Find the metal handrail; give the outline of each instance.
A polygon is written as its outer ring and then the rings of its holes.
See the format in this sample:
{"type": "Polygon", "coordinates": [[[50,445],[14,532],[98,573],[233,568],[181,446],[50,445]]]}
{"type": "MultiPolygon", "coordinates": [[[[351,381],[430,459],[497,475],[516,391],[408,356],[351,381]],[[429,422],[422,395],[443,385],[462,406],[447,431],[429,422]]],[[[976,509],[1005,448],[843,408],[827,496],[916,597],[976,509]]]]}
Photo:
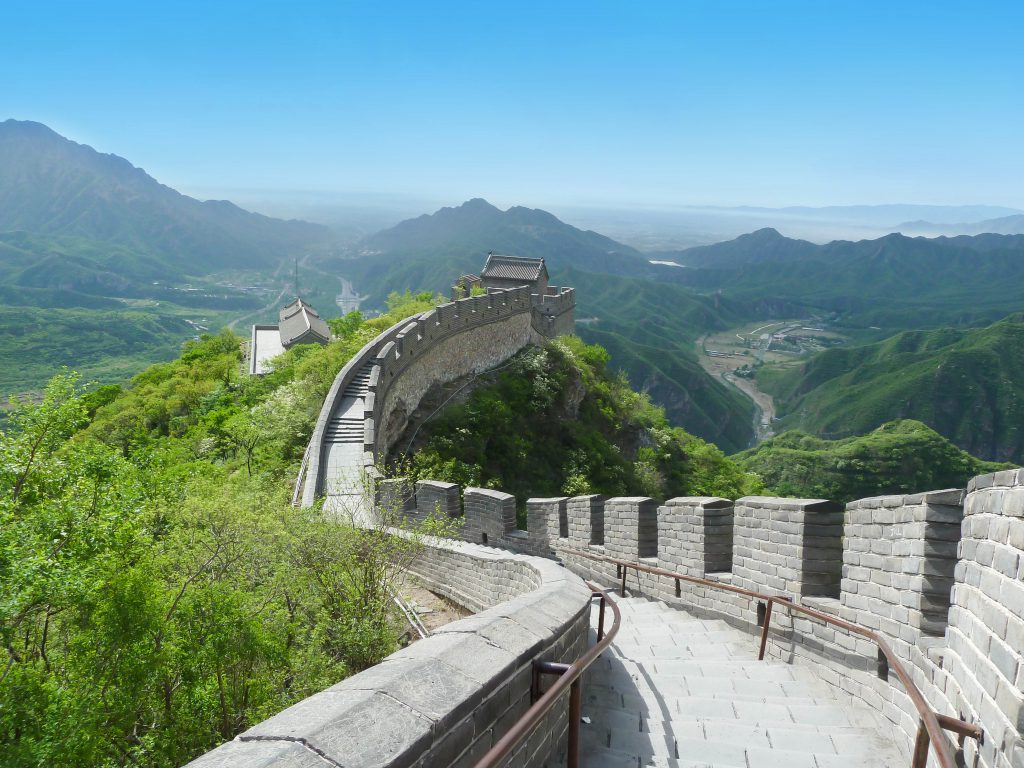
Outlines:
{"type": "Polygon", "coordinates": [[[476,764],[474,768],[494,768],[505,758],[537,727],[541,720],[553,707],[560,696],[568,689],[570,694],[569,711],[567,768],[579,768],[579,737],[582,708],[582,674],[601,654],[610,644],[619,630],[621,619],[620,611],[614,600],[609,597],[606,590],[588,581],[593,597],[600,597],[599,620],[596,644],[577,660],[568,665],[549,662],[534,661],[534,680],[532,691],[535,701],[527,711],[476,764]],[[558,674],[558,680],[540,696],[539,676],[543,674],[558,674]],[[611,628],[604,635],[604,616],[606,603],[611,606],[614,618],[611,628]]]}
{"type": "Polygon", "coordinates": [[[919,725],[912,759],[911,768],[925,768],[930,746],[934,748],[936,758],[941,768],[956,768],[956,762],[948,740],[944,736],[943,729],[979,740],[983,737],[982,729],[977,725],[939,714],[930,707],[885,639],[873,631],[822,612],[796,603],[784,596],[766,594],[710,580],[678,573],[658,567],[575,549],[566,549],[565,553],[616,565],[621,575],[620,595],[625,596],[627,568],[676,579],[676,595],[680,596],[679,585],[681,581],[739,594],[766,602],[758,660],[763,660],[767,643],[773,604],[780,603],[790,610],[799,612],[866,638],[874,642],[884,655],[890,667],[901,681],[919,716],[919,725]]]}
{"type": "Polygon", "coordinates": [[[308,463],[312,441],[308,441],[306,446],[295,481],[291,504],[294,508],[300,506],[301,492],[304,484],[303,482],[308,463]]]}

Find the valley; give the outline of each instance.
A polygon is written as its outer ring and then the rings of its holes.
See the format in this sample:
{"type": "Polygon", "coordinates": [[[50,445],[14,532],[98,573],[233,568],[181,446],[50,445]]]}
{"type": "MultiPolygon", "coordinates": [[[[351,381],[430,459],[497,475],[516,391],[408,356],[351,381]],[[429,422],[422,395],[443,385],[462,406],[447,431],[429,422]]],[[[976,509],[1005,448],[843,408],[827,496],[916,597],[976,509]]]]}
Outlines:
{"type": "Polygon", "coordinates": [[[759,443],[775,434],[776,409],[772,395],[759,389],[756,373],[760,367],[767,364],[777,367],[785,367],[825,349],[846,343],[847,337],[833,329],[825,327],[826,321],[822,318],[810,318],[783,320],[766,323],[758,321],[701,336],[696,342],[696,351],[702,368],[711,376],[720,379],[741,392],[753,402],[756,408],[754,419],[754,444],[759,443]]]}
{"type": "Polygon", "coordinates": [[[849,378],[866,375],[858,345],[886,344],[901,333],[984,327],[1024,307],[1024,236],[1011,234],[926,238],[889,234],[873,240],[817,242],[795,240],[767,227],[728,240],[675,251],[642,251],[594,231],[578,229],[541,209],[513,206],[503,210],[480,198],[407,220],[354,241],[320,225],[251,214],[228,203],[194,200],[160,184],[127,161],[69,141],[37,123],[0,122],[0,161],[17,170],[18,186],[0,181],[0,344],[9,364],[0,371],[0,389],[32,396],[65,364],[99,384],[123,382],[142,366],[174,357],[183,342],[226,326],[241,332],[252,322],[269,321],[295,289],[327,318],[358,309],[370,316],[385,309],[389,294],[412,289],[446,295],[455,276],[479,271],[488,251],[544,258],[553,283],[577,288],[580,337],[609,351],[611,367],[665,410],[668,421],[732,454],[794,426],[826,438],[861,434],[893,418],[918,418],[978,456],[1003,460],[1024,457],[1008,408],[1014,407],[1007,379],[961,387],[969,372],[923,399],[914,390],[929,391],[930,350],[914,358],[920,374],[889,384],[860,386],[849,378]],[[968,411],[985,426],[979,432],[969,427],[968,411]]]}

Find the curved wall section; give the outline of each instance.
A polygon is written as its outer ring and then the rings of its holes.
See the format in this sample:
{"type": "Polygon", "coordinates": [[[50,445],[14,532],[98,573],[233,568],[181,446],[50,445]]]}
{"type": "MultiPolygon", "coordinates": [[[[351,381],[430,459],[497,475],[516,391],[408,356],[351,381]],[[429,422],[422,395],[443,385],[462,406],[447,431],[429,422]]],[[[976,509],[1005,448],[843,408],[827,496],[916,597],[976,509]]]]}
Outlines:
{"type": "MultiPolygon", "coordinates": [[[[380,664],[307,699],[244,732],[234,740],[190,763],[189,768],[323,767],[328,766],[393,767],[472,766],[529,707],[533,660],[572,662],[585,652],[589,622],[590,589],[578,578],[553,562],[460,542],[432,541],[413,569],[424,585],[478,611],[475,615],[440,628],[430,636],[390,656],[380,664]]],[[[541,726],[510,760],[511,764],[538,765],[564,748],[568,706],[556,706],[541,726]]]]}
{"type": "MultiPolygon", "coordinates": [[[[512,550],[557,557],[570,571],[607,585],[620,584],[621,574],[613,563],[595,561],[583,555],[597,555],[666,569],[767,594],[777,594],[877,632],[885,638],[930,706],[941,714],[979,725],[983,740],[966,739],[962,744],[962,764],[978,768],[1024,768],[1024,469],[1020,469],[975,477],[966,488],[868,498],[843,506],[825,500],[749,497],[734,501],[701,497],[672,499],[659,505],[654,499],[592,496],[528,500],[528,530],[515,529],[513,497],[498,491],[468,488],[463,492],[462,537],[512,550]]],[[[887,720],[894,741],[909,757],[918,728],[918,713],[893,672],[881,663],[874,642],[776,605],[767,651],[768,657],[813,668],[815,676],[867,704],[887,720]]],[[[756,654],[761,610],[753,598],[628,569],[626,591],[675,605],[694,615],[720,618],[751,633],[751,652],[756,654]]],[[[411,508],[435,507],[440,484],[420,480],[411,508]]],[[[444,483],[445,498],[458,499],[457,487],[444,483]]],[[[447,515],[459,516],[457,503],[440,506],[447,515]]]]}
{"type": "Polygon", "coordinates": [[[359,492],[367,472],[372,475],[375,462],[381,460],[407,425],[409,417],[429,388],[495,367],[526,346],[573,330],[575,294],[572,288],[549,288],[545,295],[531,294],[529,287],[489,291],[489,293],[448,303],[397,324],[366,345],[338,374],[327,396],[312,437],[302,496],[302,505],[310,505],[320,495],[347,497],[352,507],[368,508],[359,492]],[[363,439],[353,436],[356,429],[363,439]]]}

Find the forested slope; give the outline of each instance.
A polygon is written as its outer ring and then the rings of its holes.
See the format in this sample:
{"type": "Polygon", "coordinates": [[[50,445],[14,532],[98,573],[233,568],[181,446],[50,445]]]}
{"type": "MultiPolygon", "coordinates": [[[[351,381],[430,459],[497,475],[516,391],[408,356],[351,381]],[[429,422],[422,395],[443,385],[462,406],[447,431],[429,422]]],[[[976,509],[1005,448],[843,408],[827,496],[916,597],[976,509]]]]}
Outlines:
{"type": "Polygon", "coordinates": [[[867,434],[836,441],[823,440],[798,431],[786,432],[732,458],[745,470],[759,475],[771,493],[786,496],[829,499],[844,502],[876,495],[914,493],[947,488],[963,488],[971,477],[1005,468],[1013,465],[982,461],[961,450],[924,424],[911,420],[887,423],[867,434]]]}
{"type": "Polygon", "coordinates": [[[736,497],[759,490],[757,479],[744,473],[717,448],[668,423],[662,410],[647,397],[631,390],[628,381],[608,370],[609,356],[604,349],[572,337],[563,337],[520,353],[487,384],[476,388],[463,403],[451,406],[421,427],[411,460],[415,475],[495,488],[515,494],[521,505],[527,497],[599,493],[609,495],[647,495],[663,499],[683,495],[716,495],[736,497]]]}
{"type": "Polygon", "coordinates": [[[865,433],[890,420],[904,418],[922,421],[969,453],[990,460],[1024,462],[1024,315],[1016,314],[983,329],[946,328],[902,333],[878,343],[857,347],[828,349],[799,365],[783,370],[762,369],[758,377],[759,384],[777,398],[783,428],[796,428],[823,436],[845,436],[865,433]]]}
{"type": "Polygon", "coordinates": [[[390,613],[389,574],[415,550],[415,543],[353,529],[316,508],[293,509],[289,502],[292,482],[325,393],[340,366],[365,343],[400,318],[431,305],[413,301],[365,324],[354,316],[333,323],[341,339],[326,347],[298,346],[281,357],[273,373],[261,378],[241,376],[240,338],[226,332],[189,343],[178,359],[139,372],[126,388],[108,385],[84,394],[74,374],[53,378],[41,403],[20,403],[0,437],[0,761],[6,768],[140,765],[175,768],[273,713],[379,660],[395,647],[397,633],[390,613]]]}

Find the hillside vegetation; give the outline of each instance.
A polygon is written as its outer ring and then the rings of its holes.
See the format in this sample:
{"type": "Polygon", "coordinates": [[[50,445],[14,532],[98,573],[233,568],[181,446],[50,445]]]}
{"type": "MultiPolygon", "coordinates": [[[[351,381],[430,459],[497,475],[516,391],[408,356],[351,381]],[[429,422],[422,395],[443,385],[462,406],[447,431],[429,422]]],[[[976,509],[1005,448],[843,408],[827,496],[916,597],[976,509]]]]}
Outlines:
{"type": "Polygon", "coordinates": [[[983,329],[946,328],[902,333],[878,343],[858,347],[829,349],[796,366],[786,369],[763,368],[758,377],[759,386],[776,397],[783,428],[795,428],[823,436],[842,436],[865,433],[892,419],[907,418],[922,421],[969,453],[990,460],[1022,462],[1024,458],[1024,315],[1016,314],[983,329]]]}
{"type": "Polygon", "coordinates": [[[659,267],[659,278],[704,291],[720,291],[725,297],[746,303],[758,317],[792,317],[821,311],[838,313],[839,324],[857,329],[875,326],[890,332],[944,325],[988,324],[1024,306],[1024,236],[988,234],[929,239],[892,234],[874,240],[836,241],[822,245],[786,238],[773,229],[765,229],[727,242],[658,255],[691,268],[659,267]]]}
{"type": "Polygon", "coordinates": [[[142,370],[125,389],[109,385],[84,394],[74,374],[64,373],[52,379],[40,404],[18,404],[0,441],[0,762],[7,768],[141,765],[174,768],[287,706],[375,662],[394,649],[397,636],[389,591],[398,568],[415,554],[416,541],[355,529],[315,508],[293,509],[289,502],[292,482],[324,395],[339,368],[370,339],[402,317],[430,306],[421,296],[370,322],[355,315],[333,323],[341,339],[327,346],[294,347],[266,377],[240,377],[240,339],[227,332],[190,342],[178,359],[142,370]]]}
{"type": "Polygon", "coordinates": [[[626,378],[608,372],[608,354],[601,347],[588,345],[573,337],[561,337],[540,348],[527,349],[497,374],[495,382],[476,388],[463,403],[448,408],[420,429],[421,444],[411,460],[415,476],[499,489],[515,494],[521,505],[530,496],[574,495],[596,493],[611,495],[644,495],[661,498],[684,495],[717,495],[735,498],[759,489],[757,479],[744,473],[714,446],[668,424],[663,411],[630,388],[626,378]]]}
{"type": "Polygon", "coordinates": [[[759,476],[771,493],[782,496],[830,499],[843,502],[877,495],[915,493],[945,488],[963,488],[972,476],[1008,468],[1014,465],[980,460],[959,449],[926,425],[912,420],[901,420],[885,424],[865,435],[834,441],[823,440],[795,430],[783,433],[733,457],[742,468],[759,476]]]}
{"type": "Polygon", "coordinates": [[[697,361],[694,342],[703,331],[728,329],[744,321],[743,307],[714,297],[696,295],[686,289],[670,284],[654,284],[643,280],[621,277],[613,279],[577,270],[568,270],[566,280],[576,288],[578,321],[576,331],[583,340],[603,346],[610,355],[610,368],[624,370],[632,387],[649,395],[654,402],[663,408],[670,423],[717,445],[728,453],[748,448],[753,437],[753,405],[748,398],[707,373],[697,361]]]}
{"type": "Polygon", "coordinates": [[[259,309],[279,290],[272,277],[262,293],[236,287],[260,282],[291,256],[302,256],[310,248],[326,248],[334,238],[327,228],[303,222],[286,222],[250,213],[222,200],[202,202],[168,189],[126,160],[65,139],[39,123],[10,120],[0,122],[0,297],[5,309],[0,319],[0,344],[6,364],[0,372],[0,395],[15,391],[40,392],[46,381],[64,364],[109,382],[120,381],[146,364],[176,356],[183,342],[201,331],[184,320],[210,329],[259,309]],[[234,286],[211,274],[230,270],[234,286]]]}

